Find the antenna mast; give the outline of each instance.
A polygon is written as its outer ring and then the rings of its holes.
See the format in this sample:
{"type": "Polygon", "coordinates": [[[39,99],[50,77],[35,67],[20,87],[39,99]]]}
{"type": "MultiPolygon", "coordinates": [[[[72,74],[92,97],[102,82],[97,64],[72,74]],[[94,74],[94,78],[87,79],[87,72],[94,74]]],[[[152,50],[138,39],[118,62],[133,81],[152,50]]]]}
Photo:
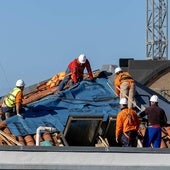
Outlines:
{"type": "Polygon", "coordinates": [[[168,60],[168,0],[147,0],[147,12],[146,35],[146,58],[149,60],[168,60]]]}

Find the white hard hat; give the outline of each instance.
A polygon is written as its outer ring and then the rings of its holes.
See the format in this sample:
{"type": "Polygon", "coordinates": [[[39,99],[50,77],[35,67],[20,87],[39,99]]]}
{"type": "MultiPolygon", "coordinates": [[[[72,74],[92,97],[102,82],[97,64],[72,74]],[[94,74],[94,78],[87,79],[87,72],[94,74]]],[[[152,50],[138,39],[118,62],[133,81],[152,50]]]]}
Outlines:
{"type": "Polygon", "coordinates": [[[82,54],[78,57],[78,61],[82,64],[84,64],[86,61],[86,56],[83,54],[82,54]]]}
{"type": "Polygon", "coordinates": [[[150,101],[153,102],[158,102],[158,96],[157,95],[153,95],[152,97],[151,95],[150,101]]]}
{"type": "Polygon", "coordinates": [[[121,98],[119,104],[126,105],[128,104],[128,102],[126,98],[121,98]]]}
{"type": "Polygon", "coordinates": [[[25,84],[23,80],[19,79],[18,81],[17,79],[16,85],[17,87],[21,87],[25,86],[25,84]]]}
{"type": "Polygon", "coordinates": [[[119,67],[118,66],[115,70],[115,74],[123,70],[119,67]]]}

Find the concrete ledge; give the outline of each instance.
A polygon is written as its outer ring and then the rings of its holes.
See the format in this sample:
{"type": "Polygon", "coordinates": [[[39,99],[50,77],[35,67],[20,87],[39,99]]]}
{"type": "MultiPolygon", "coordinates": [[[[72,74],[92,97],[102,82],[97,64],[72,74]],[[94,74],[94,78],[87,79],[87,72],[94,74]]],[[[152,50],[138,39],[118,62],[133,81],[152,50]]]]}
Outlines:
{"type": "Polygon", "coordinates": [[[119,147],[111,148],[106,148],[84,147],[65,147],[61,148],[55,147],[16,147],[4,147],[4,149],[0,146],[0,153],[1,157],[0,162],[0,168],[3,169],[61,169],[75,170],[79,169],[83,170],[90,169],[102,170],[107,169],[119,169],[117,170],[124,169],[150,169],[148,170],[157,169],[170,169],[170,153],[169,149],[163,149],[141,148],[117,148],[119,147]]]}

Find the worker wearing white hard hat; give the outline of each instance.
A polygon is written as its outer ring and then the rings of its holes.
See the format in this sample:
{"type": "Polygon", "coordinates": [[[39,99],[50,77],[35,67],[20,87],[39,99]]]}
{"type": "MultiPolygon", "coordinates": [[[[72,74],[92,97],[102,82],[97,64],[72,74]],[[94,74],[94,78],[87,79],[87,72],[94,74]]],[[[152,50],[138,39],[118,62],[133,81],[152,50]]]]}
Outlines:
{"type": "Polygon", "coordinates": [[[22,79],[18,79],[20,80],[17,80],[16,85],[16,87],[24,87],[25,85],[24,81],[22,79]]]}
{"type": "Polygon", "coordinates": [[[25,82],[21,79],[20,79],[16,81],[16,87],[7,95],[5,97],[3,101],[2,108],[1,106],[2,111],[2,115],[1,119],[4,120],[12,116],[16,115],[21,116],[22,103],[23,95],[23,91],[25,86],[25,82]]]}
{"type": "Polygon", "coordinates": [[[119,67],[118,66],[115,70],[115,74],[119,74],[117,73],[122,72],[122,69],[119,67]]]}
{"type": "Polygon", "coordinates": [[[164,110],[158,105],[159,99],[157,95],[152,95],[150,98],[150,100],[151,106],[147,107],[144,111],[139,114],[139,115],[142,119],[143,117],[147,116],[148,125],[145,133],[143,143],[143,147],[151,147],[151,144],[153,148],[160,148],[161,142],[161,136],[162,126],[166,126],[167,122],[167,118],[164,110]]]}
{"type": "Polygon", "coordinates": [[[61,81],[58,87],[58,90],[61,91],[63,90],[65,86],[71,78],[72,82],[70,85],[71,86],[78,83],[79,82],[83,80],[84,76],[84,72],[85,68],[86,68],[88,75],[90,79],[90,80],[94,80],[93,76],[92,71],[89,60],[87,59],[85,54],[80,54],[79,56],[69,63],[68,67],[66,71],[66,75],[69,75],[65,77],[64,80],[61,81]]]}
{"type": "Polygon", "coordinates": [[[86,61],[86,56],[84,54],[80,54],[82,55],[79,55],[78,59],[79,63],[84,64],[86,61]]]}
{"type": "Polygon", "coordinates": [[[139,120],[137,114],[135,110],[131,109],[128,108],[128,102],[127,98],[121,98],[119,103],[121,111],[117,114],[116,123],[116,128],[115,132],[116,142],[120,144],[125,147],[137,147],[137,137],[138,133],[137,133],[139,126],[139,120]]]}
{"type": "Polygon", "coordinates": [[[120,97],[120,99],[126,97],[128,100],[128,107],[131,108],[133,107],[135,92],[136,90],[135,86],[135,82],[133,78],[130,74],[131,73],[123,71],[120,67],[116,67],[118,68],[115,68],[115,78],[113,82],[115,86],[115,92],[118,97],[120,97]]]}
{"type": "Polygon", "coordinates": [[[121,98],[119,102],[120,105],[128,105],[128,100],[125,98],[121,98]]]}
{"type": "Polygon", "coordinates": [[[150,102],[152,102],[158,103],[158,96],[157,95],[153,95],[152,97],[151,95],[150,102]]]}

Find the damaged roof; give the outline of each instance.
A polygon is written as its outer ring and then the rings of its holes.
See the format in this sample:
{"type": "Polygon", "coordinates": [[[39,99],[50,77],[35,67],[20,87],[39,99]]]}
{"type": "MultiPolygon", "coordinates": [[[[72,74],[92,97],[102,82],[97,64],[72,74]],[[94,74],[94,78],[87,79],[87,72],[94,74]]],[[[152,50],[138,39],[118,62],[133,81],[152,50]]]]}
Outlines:
{"type": "MultiPolygon", "coordinates": [[[[94,71],[95,82],[91,82],[88,78],[85,79],[74,87],[68,88],[63,91],[59,93],[55,92],[56,86],[52,89],[46,89],[45,85],[48,80],[42,82],[33,86],[27,88],[27,93],[25,90],[25,97],[24,101],[25,105],[25,112],[22,113],[23,117],[15,116],[8,118],[7,120],[0,123],[0,127],[2,134],[0,133],[3,137],[3,132],[14,138],[13,142],[16,144],[21,141],[23,145],[35,145],[36,139],[37,128],[41,126],[44,127],[51,127],[57,129],[54,133],[42,131],[40,138],[40,141],[51,141],[52,145],[58,146],[62,145],[61,139],[64,140],[63,135],[66,137],[66,131],[68,134],[68,123],[74,122],[78,118],[83,118],[83,120],[88,120],[88,125],[92,126],[91,129],[94,129],[93,138],[88,144],[93,144],[96,136],[102,126],[106,124],[107,127],[109,117],[115,118],[119,110],[119,98],[117,98],[114,92],[114,87],[113,83],[114,75],[114,70],[116,66],[112,65],[104,65],[101,70],[94,71]],[[72,120],[69,119],[71,116],[72,120]]],[[[142,110],[149,105],[149,100],[150,96],[156,93],[136,81],[136,94],[135,98],[136,104],[136,108],[135,108],[138,113],[142,110]]],[[[167,115],[169,122],[170,118],[170,112],[169,114],[170,107],[169,102],[157,93],[160,99],[160,106],[163,107],[167,115]]],[[[2,138],[1,145],[6,144],[5,139],[2,138]]],[[[107,128],[104,128],[101,134],[104,134],[107,128]]],[[[82,123],[75,126],[82,126],[83,128],[82,123]]],[[[69,141],[64,141],[65,144],[69,141]]],[[[73,130],[74,126],[71,127],[73,130]]]]}

